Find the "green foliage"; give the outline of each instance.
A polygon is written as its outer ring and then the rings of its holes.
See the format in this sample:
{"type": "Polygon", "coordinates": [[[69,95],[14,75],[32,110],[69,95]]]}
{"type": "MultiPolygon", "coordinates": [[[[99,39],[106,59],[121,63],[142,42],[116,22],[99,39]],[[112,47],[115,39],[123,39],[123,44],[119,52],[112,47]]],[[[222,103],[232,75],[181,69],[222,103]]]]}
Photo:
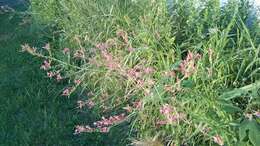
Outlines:
{"type": "MultiPolygon", "coordinates": [[[[95,94],[87,98],[96,102],[95,113],[97,117],[113,115],[124,112],[127,106],[133,106],[136,101],[141,101],[140,108],[131,110],[126,121],[131,125],[130,136],[139,139],[144,139],[156,137],[166,144],[209,145],[219,142],[224,141],[225,145],[233,145],[238,143],[239,139],[245,139],[248,135],[249,141],[240,141],[240,144],[258,144],[256,139],[253,135],[258,131],[250,130],[252,126],[244,126],[235,120],[248,119],[244,115],[253,113],[259,110],[259,97],[258,93],[259,87],[259,69],[260,65],[259,56],[260,49],[259,40],[259,27],[256,21],[255,26],[248,28],[245,21],[250,7],[246,1],[230,1],[226,8],[219,8],[219,0],[206,0],[202,1],[192,0],[174,2],[174,7],[169,13],[164,0],[138,0],[134,1],[120,0],[67,0],[39,2],[38,0],[32,0],[32,11],[36,20],[48,24],[55,24],[55,36],[52,40],[50,50],[34,49],[30,54],[50,60],[54,65],[51,71],[61,71],[64,78],[69,80],[67,86],[72,87],[73,91],[78,91],[81,96],[88,90],[95,94]],[[170,105],[173,109],[174,115],[179,117],[176,123],[158,125],[158,121],[168,119],[159,110],[166,105],[170,105]],[[150,67],[155,71],[146,75],[142,72],[150,67]],[[74,79],[79,79],[83,82],[79,85],[73,84],[74,79]],[[64,48],[70,48],[70,54],[61,53],[64,48]],[[42,13],[48,9],[48,13],[42,13]],[[135,75],[128,73],[132,71],[135,75]]],[[[255,122],[254,127],[259,127],[259,123],[255,122]]],[[[258,119],[254,115],[253,120],[258,119]]],[[[27,50],[32,48],[27,46],[27,50]]]]}
{"type": "Polygon", "coordinates": [[[250,141],[254,146],[258,146],[260,143],[259,139],[260,133],[260,131],[258,123],[254,120],[244,120],[241,124],[239,128],[239,137],[241,142],[250,141]]]}

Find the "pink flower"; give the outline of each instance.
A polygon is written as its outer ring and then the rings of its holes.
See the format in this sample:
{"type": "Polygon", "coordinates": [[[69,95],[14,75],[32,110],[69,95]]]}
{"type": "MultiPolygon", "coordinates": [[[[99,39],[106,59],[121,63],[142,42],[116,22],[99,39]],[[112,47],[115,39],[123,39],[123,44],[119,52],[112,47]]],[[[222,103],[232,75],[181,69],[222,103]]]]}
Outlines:
{"type": "Polygon", "coordinates": [[[95,103],[91,100],[87,100],[86,103],[87,107],[90,109],[94,107],[95,105],[95,103]]]}
{"type": "Polygon", "coordinates": [[[54,77],[55,75],[55,73],[51,72],[47,72],[47,76],[50,78],[54,77]]]}
{"type": "Polygon", "coordinates": [[[179,118],[178,119],[178,115],[168,114],[170,115],[166,115],[166,116],[168,123],[172,123],[176,122],[179,118]]]}
{"type": "Polygon", "coordinates": [[[63,54],[68,54],[70,51],[70,49],[68,48],[64,48],[63,50],[63,54]]]}
{"type": "Polygon", "coordinates": [[[163,105],[160,109],[160,113],[164,116],[165,119],[166,117],[167,124],[172,124],[178,121],[182,120],[187,116],[183,113],[179,113],[169,105],[167,104],[163,105]]]}
{"type": "Polygon", "coordinates": [[[221,146],[225,145],[224,144],[224,142],[222,138],[220,137],[222,136],[216,135],[213,137],[214,142],[221,146]]]}
{"type": "Polygon", "coordinates": [[[59,81],[63,79],[60,74],[59,72],[56,76],[56,80],[59,81]]]}
{"type": "Polygon", "coordinates": [[[102,117],[102,120],[95,122],[92,124],[97,128],[92,128],[88,126],[76,126],[76,128],[74,134],[78,134],[84,132],[93,132],[98,131],[102,133],[108,133],[110,129],[110,125],[111,126],[118,123],[123,121],[126,118],[124,114],[122,114],[118,115],[112,116],[108,118],[102,117]]]}
{"type": "Polygon", "coordinates": [[[155,69],[151,67],[148,67],[144,69],[144,73],[147,74],[151,74],[155,72],[155,69]]]}
{"type": "Polygon", "coordinates": [[[180,71],[184,76],[186,78],[190,76],[195,72],[196,72],[196,66],[195,62],[202,57],[201,56],[200,54],[193,54],[193,53],[189,51],[187,56],[186,59],[181,62],[179,69],[180,71]]]}
{"type": "Polygon", "coordinates": [[[99,128],[106,127],[113,125],[120,122],[124,121],[126,117],[125,116],[124,114],[122,114],[118,115],[112,116],[108,118],[102,117],[102,120],[94,122],[93,124],[97,127],[99,128]]]}
{"type": "Polygon", "coordinates": [[[127,111],[129,113],[133,112],[131,111],[133,110],[131,106],[128,105],[125,107],[122,108],[127,111]]]}
{"type": "Polygon", "coordinates": [[[69,96],[71,94],[72,90],[72,88],[67,88],[63,91],[62,96],[69,96]]]}
{"type": "Polygon", "coordinates": [[[94,107],[95,105],[95,103],[91,100],[84,101],[80,100],[76,103],[78,103],[78,108],[82,109],[85,105],[86,106],[90,109],[94,107]]]}
{"type": "Polygon", "coordinates": [[[173,111],[173,110],[170,105],[166,104],[164,105],[160,108],[160,113],[164,115],[167,115],[172,113],[173,111]]]}
{"type": "Polygon", "coordinates": [[[166,71],[168,72],[164,72],[164,74],[166,77],[170,77],[175,78],[176,77],[176,73],[173,71],[166,71]]]}
{"type": "Polygon", "coordinates": [[[135,109],[139,109],[139,111],[142,107],[142,103],[139,99],[138,101],[133,102],[133,106],[135,109]]]}
{"type": "Polygon", "coordinates": [[[45,70],[49,70],[51,68],[51,64],[50,61],[46,60],[43,62],[43,66],[42,64],[41,69],[45,70]]]}
{"type": "Polygon", "coordinates": [[[126,32],[122,30],[119,30],[116,32],[117,36],[122,38],[127,45],[129,41],[128,39],[128,35],[127,32],[126,32]]]}
{"type": "Polygon", "coordinates": [[[115,59],[113,58],[112,54],[111,54],[107,51],[106,50],[102,50],[101,53],[101,54],[103,61],[105,67],[107,67],[107,69],[112,70],[116,70],[120,68],[120,66],[119,62],[115,59]]]}
{"type": "Polygon", "coordinates": [[[128,50],[130,53],[135,51],[135,48],[131,47],[128,47],[128,50]]]}
{"type": "Polygon", "coordinates": [[[95,130],[95,129],[88,126],[83,126],[77,125],[75,128],[74,134],[77,135],[75,134],[79,134],[85,132],[94,132],[95,130]]]}
{"type": "Polygon", "coordinates": [[[103,133],[108,133],[109,132],[109,128],[107,127],[106,127],[99,128],[100,132],[103,133]]]}
{"type": "Polygon", "coordinates": [[[100,49],[98,50],[103,50],[103,51],[109,48],[108,44],[106,43],[100,43],[96,45],[96,48],[100,49]]]}
{"type": "Polygon", "coordinates": [[[78,85],[82,82],[81,81],[80,79],[76,79],[75,81],[74,79],[74,83],[77,85],[78,85]]]}
{"type": "Polygon", "coordinates": [[[255,111],[254,114],[256,117],[260,118],[260,111],[255,111]]]}
{"type": "Polygon", "coordinates": [[[47,50],[50,50],[50,44],[48,42],[43,48],[47,50]]]}
{"type": "Polygon", "coordinates": [[[131,68],[133,69],[129,69],[127,74],[130,78],[135,79],[135,78],[139,78],[143,75],[142,74],[139,70],[135,69],[131,68]]]}

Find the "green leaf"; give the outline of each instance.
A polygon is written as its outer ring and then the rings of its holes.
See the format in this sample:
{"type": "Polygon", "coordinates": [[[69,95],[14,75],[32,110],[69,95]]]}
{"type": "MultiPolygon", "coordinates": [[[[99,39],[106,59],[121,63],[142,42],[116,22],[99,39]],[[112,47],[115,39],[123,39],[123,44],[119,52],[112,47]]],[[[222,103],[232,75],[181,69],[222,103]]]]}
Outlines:
{"type": "Polygon", "coordinates": [[[239,146],[251,146],[247,143],[249,142],[240,142],[236,145],[239,146]]]}
{"type": "Polygon", "coordinates": [[[182,87],[187,88],[192,88],[193,86],[194,85],[192,80],[183,80],[181,84],[182,87]]]}
{"type": "Polygon", "coordinates": [[[231,91],[226,92],[221,95],[221,99],[228,100],[230,100],[240,96],[244,94],[248,94],[250,90],[253,94],[254,92],[254,96],[257,92],[258,89],[259,91],[260,85],[260,81],[258,81],[256,82],[251,84],[243,87],[234,89],[231,91]]]}
{"type": "Polygon", "coordinates": [[[260,128],[258,124],[255,120],[244,120],[241,124],[239,128],[239,134],[240,142],[243,142],[247,136],[247,131],[248,133],[248,137],[251,143],[255,146],[260,146],[260,131],[259,127],[260,128]]]}
{"type": "Polygon", "coordinates": [[[247,134],[248,126],[249,121],[247,120],[246,120],[242,122],[239,128],[239,137],[240,141],[242,141],[246,138],[247,134]]]}
{"type": "Polygon", "coordinates": [[[255,146],[260,146],[260,133],[259,126],[255,120],[252,120],[249,125],[249,138],[251,143],[255,146]]]}
{"type": "Polygon", "coordinates": [[[231,104],[223,104],[222,107],[223,105],[223,110],[229,113],[235,113],[243,111],[238,107],[231,104]]]}

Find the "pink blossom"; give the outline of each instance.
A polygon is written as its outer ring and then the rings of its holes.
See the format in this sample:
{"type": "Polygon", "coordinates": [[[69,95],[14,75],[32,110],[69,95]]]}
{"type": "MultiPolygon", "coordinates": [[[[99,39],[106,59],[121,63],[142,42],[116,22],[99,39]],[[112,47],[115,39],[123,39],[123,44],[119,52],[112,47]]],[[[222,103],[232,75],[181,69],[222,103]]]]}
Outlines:
{"type": "Polygon", "coordinates": [[[76,126],[76,128],[74,134],[79,134],[83,132],[93,132],[98,131],[102,133],[108,133],[110,129],[110,125],[111,126],[120,122],[124,121],[126,119],[125,114],[122,114],[118,115],[112,116],[108,118],[102,117],[102,120],[95,122],[92,124],[97,128],[92,128],[88,126],[76,126]]]}
{"type": "Polygon", "coordinates": [[[50,78],[51,78],[55,76],[55,73],[53,72],[47,72],[47,76],[50,78]]]}
{"type": "Polygon", "coordinates": [[[132,47],[128,47],[128,50],[130,53],[135,51],[136,49],[132,47]]]}
{"type": "Polygon", "coordinates": [[[104,51],[105,50],[109,48],[108,44],[106,43],[100,43],[96,45],[96,49],[97,48],[104,51]]]}
{"type": "Polygon", "coordinates": [[[125,114],[122,114],[118,115],[112,116],[108,118],[102,117],[102,120],[94,122],[93,124],[97,127],[99,128],[106,127],[110,126],[123,121],[124,119],[125,121],[126,116],[125,118],[125,114]]]}
{"type": "Polygon", "coordinates": [[[109,132],[109,128],[107,127],[103,127],[99,128],[100,132],[103,133],[108,133],[109,132]]]}
{"type": "Polygon", "coordinates": [[[260,111],[255,111],[254,114],[256,117],[260,118],[260,111]]]}
{"type": "Polygon", "coordinates": [[[172,77],[172,78],[176,77],[176,73],[173,71],[167,71],[163,73],[165,74],[164,75],[167,77],[172,77]]]}
{"type": "Polygon", "coordinates": [[[75,81],[74,79],[74,83],[77,85],[78,85],[82,82],[81,81],[80,79],[76,79],[75,81]]]}
{"type": "Polygon", "coordinates": [[[133,102],[133,106],[135,109],[139,109],[139,111],[142,107],[142,103],[139,99],[138,101],[133,102]]]}
{"type": "Polygon", "coordinates": [[[193,54],[193,53],[189,51],[187,56],[186,59],[181,62],[179,69],[180,71],[184,76],[186,78],[190,76],[195,72],[196,72],[196,66],[195,62],[202,57],[201,56],[200,54],[193,54]]]}
{"type": "Polygon", "coordinates": [[[122,108],[127,111],[129,113],[133,112],[131,111],[133,110],[131,106],[128,105],[125,107],[122,108]]]}
{"type": "Polygon", "coordinates": [[[106,51],[102,50],[101,53],[102,57],[104,61],[104,65],[110,70],[116,70],[120,68],[120,63],[119,65],[118,61],[113,58],[112,54],[111,54],[106,51]]]}
{"type": "Polygon", "coordinates": [[[164,105],[160,108],[160,113],[164,115],[167,115],[172,113],[173,111],[173,110],[170,105],[166,104],[164,105]]]}
{"type": "Polygon", "coordinates": [[[117,36],[122,38],[127,45],[129,41],[128,39],[128,35],[127,32],[126,32],[122,30],[119,30],[116,32],[117,36]]]}
{"type": "Polygon", "coordinates": [[[50,50],[50,44],[48,42],[43,48],[47,50],[50,50]]]}
{"type": "Polygon", "coordinates": [[[95,105],[95,103],[91,100],[87,100],[86,104],[89,109],[93,108],[95,105]]]}
{"type": "Polygon", "coordinates": [[[61,75],[60,74],[59,72],[56,76],[56,80],[59,81],[63,79],[61,75]]]}
{"type": "Polygon", "coordinates": [[[75,128],[74,134],[77,135],[75,134],[79,134],[85,132],[94,132],[95,130],[95,129],[88,126],[83,126],[77,125],[75,128]]]}
{"type": "Polygon", "coordinates": [[[46,60],[43,62],[43,66],[42,64],[41,69],[45,70],[49,70],[51,68],[51,64],[50,61],[46,60]]]}
{"type": "Polygon", "coordinates": [[[84,106],[88,106],[86,107],[90,109],[93,108],[95,105],[95,103],[91,100],[84,101],[80,100],[76,103],[78,103],[78,108],[82,109],[84,106]]]}
{"type": "Polygon", "coordinates": [[[148,67],[144,69],[144,73],[147,74],[151,74],[155,72],[155,69],[151,67],[148,67]]]}
{"type": "Polygon", "coordinates": [[[164,116],[165,119],[166,117],[167,124],[171,124],[176,122],[180,120],[182,120],[187,116],[183,113],[179,113],[169,105],[167,104],[163,105],[160,109],[160,113],[164,116]]]}
{"type": "Polygon", "coordinates": [[[221,136],[217,135],[216,134],[213,138],[214,142],[221,146],[225,145],[224,144],[224,142],[221,136]]]}
{"type": "Polygon", "coordinates": [[[128,76],[133,79],[138,78],[140,78],[142,75],[142,73],[136,69],[129,69],[128,72],[128,76]]]}
{"type": "Polygon", "coordinates": [[[63,54],[68,54],[70,51],[70,49],[68,48],[64,48],[63,50],[63,54]]]}
{"type": "Polygon", "coordinates": [[[72,88],[67,88],[63,91],[62,96],[69,96],[71,94],[72,90],[72,88]]]}
{"type": "Polygon", "coordinates": [[[138,80],[137,79],[137,84],[139,87],[143,87],[145,83],[144,80],[140,80],[142,79],[138,80]]]}

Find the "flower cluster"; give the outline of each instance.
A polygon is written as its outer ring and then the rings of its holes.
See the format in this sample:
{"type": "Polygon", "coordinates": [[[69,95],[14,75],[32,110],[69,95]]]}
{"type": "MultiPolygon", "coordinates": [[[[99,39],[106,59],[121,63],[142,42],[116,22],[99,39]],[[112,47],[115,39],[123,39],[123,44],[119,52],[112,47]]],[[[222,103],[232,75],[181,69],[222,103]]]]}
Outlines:
{"type": "Polygon", "coordinates": [[[259,111],[255,111],[253,114],[258,118],[260,118],[260,111],[258,110],[259,111]]]}
{"type": "Polygon", "coordinates": [[[143,104],[141,100],[138,100],[134,102],[133,102],[131,107],[129,104],[126,106],[122,108],[127,111],[129,113],[130,113],[134,110],[141,110],[142,108],[142,104],[143,104]]]}
{"type": "Polygon", "coordinates": [[[88,126],[85,126],[77,125],[75,128],[74,134],[76,135],[77,134],[88,132],[88,133],[96,131],[95,130],[95,129],[88,126]]]}
{"type": "Polygon", "coordinates": [[[125,114],[122,114],[118,115],[112,116],[108,118],[102,117],[102,120],[94,122],[93,125],[96,127],[92,128],[91,127],[87,125],[88,126],[76,126],[74,134],[79,134],[85,132],[89,133],[94,132],[98,132],[105,133],[109,132],[110,126],[117,124],[125,120],[126,118],[125,114]]]}
{"type": "Polygon", "coordinates": [[[88,109],[90,109],[94,107],[95,105],[94,101],[90,100],[84,101],[80,100],[76,103],[78,103],[78,108],[82,109],[83,107],[87,106],[88,109]]]}
{"type": "Polygon", "coordinates": [[[46,71],[47,69],[48,71],[51,67],[51,64],[49,60],[45,60],[40,68],[46,71]]]}
{"type": "Polygon", "coordinates": [[[175,110],[177,109],[172,108],[169,104],[164,104],[160,109],[160,113],[164,116],[165,120],[161,120],[156,123],[159,125],[172,124],[179,121],[184,119],[186,115],[183,113],[179,113],[175,110]]]}
{"type": "Polygon", "coordinates": [[[222,146],[224,145],[224,142],[221,136],[220,135],[216,135],[214,136],[213,137],[213,141],[219,145],[222,146]]]}
{"type": "Polygon", "coordinates": [[[62,96],[68,96],[72,93],[73,89],[74,88],[69,87],[67,88],[62,92],[62,96]]]}
{"type": "Polygon", "coordinates": [[[112,125],[123,121],[124,119],[125,121],[126,116],[125,118],[125,114],[122,114],[118,115],[112,116],[108,118],[102,117],[102,120],[98,121],[93,123],[95,126],[99,128],[111,126],[112,125]]]}
{"type": "Polygon", "coordinates": [[[185,60],[182,61],[179,68],[180,72],[183,74],[184,78],[188,78],[190,76],[195,72],[196,72],[196,61],[201,58],[201,55],[199,54],[195,54],[190,51],[189,51],[185,60]]]}

